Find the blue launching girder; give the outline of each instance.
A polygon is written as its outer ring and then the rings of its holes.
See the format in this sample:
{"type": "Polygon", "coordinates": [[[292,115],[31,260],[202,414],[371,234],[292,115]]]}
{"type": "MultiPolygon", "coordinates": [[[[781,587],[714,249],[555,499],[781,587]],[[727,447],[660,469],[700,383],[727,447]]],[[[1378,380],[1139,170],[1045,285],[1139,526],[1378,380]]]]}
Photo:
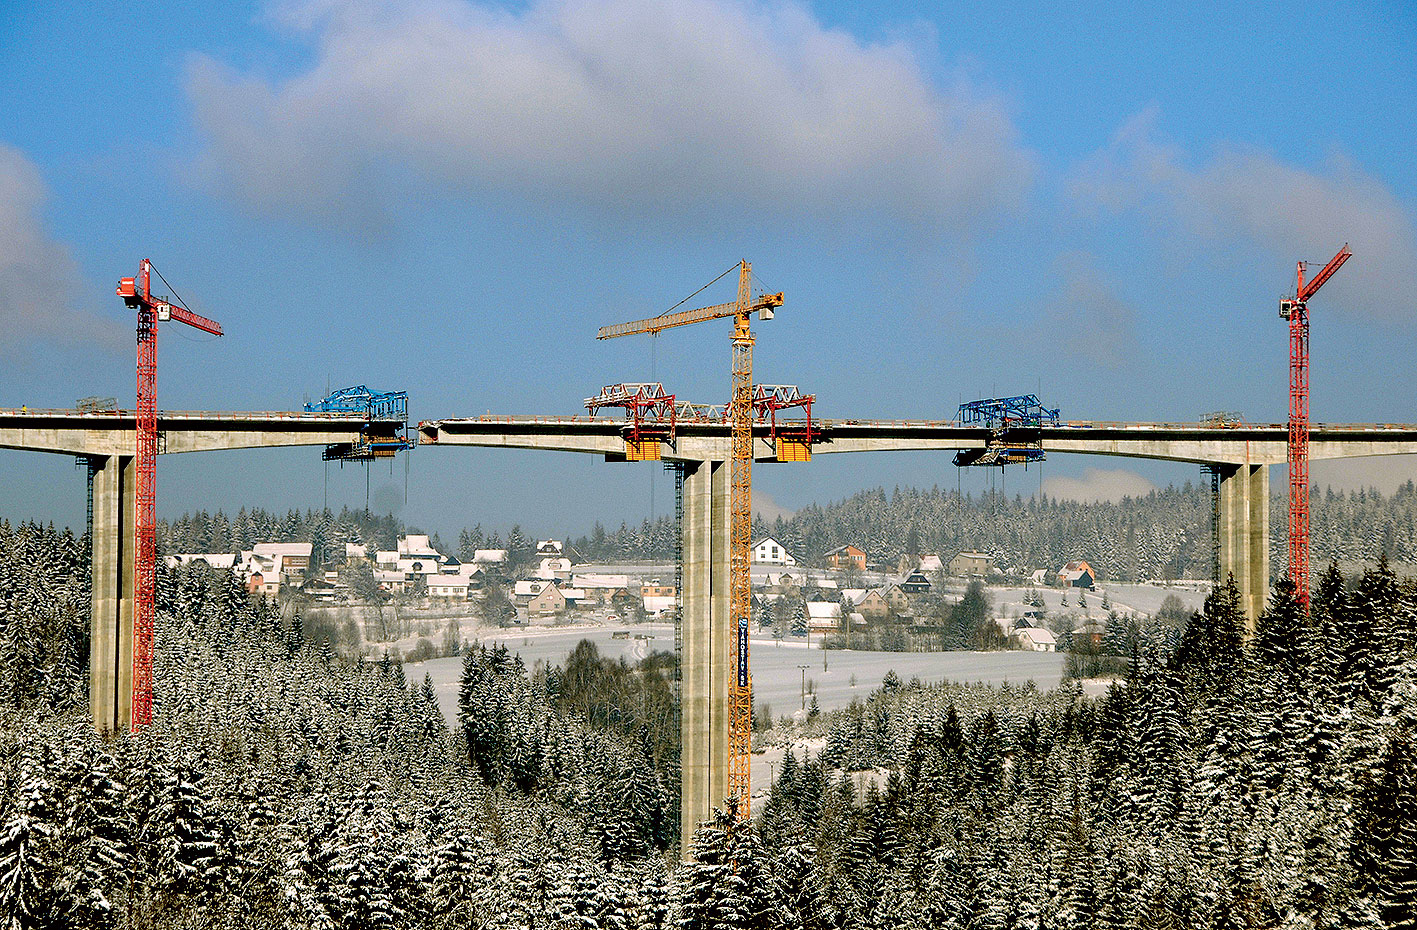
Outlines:
{"type": "Polygon", "coordinates": [[[960,425],[982,425],[993,428],[1056,426],[1060,424],[1060,410],[1044,408],[1035,393],[1010,397],[985,399],[960,404],[957,419],[960,425]]]}
{"type": "Polygon", "coordinates": [[[344,413],[364,416],[371,424],[365,427],[358,441],[327,446],[322,457],[327,461],[369,461],[373,459],[393,457],[397,452],[412,449],[415,443],[396,431],[390,432],[386,422],[373,429],[374,421],[396,420],[407,426],[407,392],[376,392],[361,384],[336,391],[320,401],[303,405],[306,413],[344,413]]]}
{"type": "Polygon", "coordinates": [[[980,425],[991,431],[984,448],[962,450],[955,455],[954,464],[958,466],[1000,466],[1041,462],[1046,458],[1038,431],[1041,427],[1061,425],[1060,410],[1044,408],[1035,394],[1028,394],[1010,397],[983,399],[960,405],[957,420],[960,425],[980,425]]]}
{"type": "Polygon", "coordinates": [[[407,422],[407,392],[376,393],[363,384],[338,390],[318,402],[304,404],[304,411],[315,413],[360,413],[370,419],[395,419],[407,422]]]}

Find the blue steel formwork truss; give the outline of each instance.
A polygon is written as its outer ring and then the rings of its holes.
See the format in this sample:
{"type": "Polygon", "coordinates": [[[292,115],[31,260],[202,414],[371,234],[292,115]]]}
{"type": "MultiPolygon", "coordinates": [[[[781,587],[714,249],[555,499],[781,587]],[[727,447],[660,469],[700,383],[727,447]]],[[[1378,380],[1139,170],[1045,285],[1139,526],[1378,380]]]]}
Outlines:
{"type": "Polygon", "coordinates": [[[977,400],[960,405],[956,421],[961,425],[979,425],[991,430],[985,448],[962,450],[953,459],[955,466],[1005,466],[1011,464],[1029,464],[1045,460],[1046,456],[1042,448],[1040,431],[1043,426],[1056,426],[1061,424],[1060,409],[1045,408],[1034,393],[1009,397],[977,400]]]}
{"type": "Polygon", "coordinates": [[[376,392],[363,385],[339,389],[320,401],[303,405],[306,413],[337,413],[363,415],[369,422],[358,441],[326,446],[323,455],[325,461],[364,461],[393,457],[397,452],[412,449],[414,445],[404,434],[396,432],[392,434],[372,429],[374,421],[399,421],[407,428],[407,392],[376,392]]]}

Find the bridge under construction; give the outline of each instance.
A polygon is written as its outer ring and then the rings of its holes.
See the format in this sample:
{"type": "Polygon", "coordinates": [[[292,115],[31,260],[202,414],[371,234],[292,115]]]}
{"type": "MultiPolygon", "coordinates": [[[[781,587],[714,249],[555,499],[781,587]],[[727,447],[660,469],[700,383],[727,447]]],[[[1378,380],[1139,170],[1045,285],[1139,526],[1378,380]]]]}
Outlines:
{"type": "MultiPolygon", "coordinates": [[[[594,454],[608,461],[627,461],[632,453],[683,464],[682,751],[682,828],[686,837],[727,795],[729,654],[736,641],[728,611],[730,426],[714,416],[677,421],[673,434],[627,439],[636,425],[631,417],[480,416],[426,420],[417,425],[419,448],[480,447],[594,454]]],[[[131,726],[132,599],[135,415],[126,411],[0,410],[0,447],[87,457],[93,480],[91,706],[95,727],[108,732],[131,726]]],[[[1037,442],[1048,453],[1106,455],[1207,464],[1219,475],[1219,559],[1222,575],[1233,575],[1251,623],[1263,609],[1269,581],[1269,467],[1286,463],[1288,432],[1286,424],[1076,422],[1040,427],[1037,442]]],[[[397,417],[377,421],[356,413],[254,412],[166,412],[159,414],[160,454],[294,446],[332,446],[368,442],[370,434],[394,437],[403,424],[397,417]]],[[[825,419],[812,421],[812,454],[924,451],[950,453],[987,448],[995,438],[989,427],[928,420],[825,419]]],[[[1417,453],[1417,424],[1313,424],[1309,453],[1314,460],[1417,453]]],[[[770,422],[754,423],[752,454],[758,463],[780,462],[779,447],[807,427],[801,420],[779,422],[777,437],[770,422]]]]}
{"type": "MultiPolygon", "coordinates": [[[[1304,575],[1296,580],[1303,604],[1308,605],[1308,460],[1417,453],[1417,425],[1309,423],[1307,301],[1351,254],[1346,247],[1306,284],[1304,263],[1299,264],[1295,296],[1280,303],[1291,332],[1290,422],[1252,425],[1225,416],[1200,423],[1066,422],[1031,395],[966,403],[955,420],[816,420],[813,397],[791,386],[754,384],[752,315],[768,321],[783,303],[782,293],[754,293],[751,265],[739,261],[715,281],[738,271],[737,300],[600,328],[597,338],[607,339],[732,318],[731,398],[723,407],[681,402],[658,383],[619,383],[586,400],[591,417],[452,417],[419,423],[416,444],[422,447],[496,447],[594,454],[611,461],[663,461],[675,464],[682,553],[680,652],[682,714],[681,831],[685,844],[718,803],[729,803],[746,816],[749,802],[752,689],[748,649],[748,551],[751,520],[751,470],[756,462],[810,462],[814,454],[949,450],[956,466],[1026,464],[1056,453],[1128,456],[1199,464],[1213,479],[1217,577],[1233,576],[1251,627],[1263,608],[1269,581],[1269,465],[1288,464],[1290,565],[1304,575]],[[624,418],[594,416],[603,408],[623,408],[624,418]]],[[[155,404],[157,321],[175,320],[220,336],[222,326],[151,290],[152,263],[143,260],[138,277],[121,279],[116,293],[139,314],[136,412],[87,407],[71,411],[0,410],[0,447],[78,456],[88,467],[92,540],[91,710],[95,727],[108,733],[142,726],[151,720],[156,461],[161,453],[322,444],[326,460],[370,461],[408,448],[405,393],[379,394],[363,386],[343,390],[301,413],[161,413],[155,404]]]]}

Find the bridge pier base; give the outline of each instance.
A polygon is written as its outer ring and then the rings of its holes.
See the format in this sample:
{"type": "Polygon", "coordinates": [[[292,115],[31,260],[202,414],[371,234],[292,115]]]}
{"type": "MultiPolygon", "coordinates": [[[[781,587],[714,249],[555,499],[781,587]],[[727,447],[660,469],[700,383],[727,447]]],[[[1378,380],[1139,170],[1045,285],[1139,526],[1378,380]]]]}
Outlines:
{"type": "Polygon", "coordinates": [[[1231,574],[1239,591],[1248,631],[1253,634],[1257,618],[1264,609],[1268,594],[1269,576],[1269,478],[1267,465],[1219,465],[1220,489],[1219,563],[1222,581],[1231,574]]]}
{"type": "Polygon", "coordinates": [[[728,722],[729,651],[732,644],[729,616],[730,465],[724,461],[687,462],[684,477],[682,537],[683,562],[681,682],[681,850],[687,859],[694,831],[726,797],[729,753],[728,722]]]}
{"type": "Polygon", "coordinates": [[[91,456],[93,464],[93,513],[91,581],[90,706],[94,726],[99,732],[110,733],[129,730],[131,726],[131,710],[134,604],[136,473],[134,457],[127,455],[91,456]]]}

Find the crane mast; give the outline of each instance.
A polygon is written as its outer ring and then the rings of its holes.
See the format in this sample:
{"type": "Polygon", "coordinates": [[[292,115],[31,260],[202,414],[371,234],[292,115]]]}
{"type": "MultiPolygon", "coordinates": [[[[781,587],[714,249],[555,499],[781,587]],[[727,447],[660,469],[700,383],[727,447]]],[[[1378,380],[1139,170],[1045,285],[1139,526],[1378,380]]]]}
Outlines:
{"type": "Polygon", "coordinates": [[[159,440],[156,397],[157,333],[159,320],[175,320],[218,336],[222,335],[220,324],[200,316],[163,298],[154,298],[151,293],[151,261],[143,259],[138,277],[120,279],[116,292],[137,314],[136,452],[134,613],[131,725],[134,731],[151,723],[153,707],[153,642],[155,611],[156,520],[155,516],[156,468],[159,440]]]}
{"type": "MultiPolygon", "coordinates": [[[[734,636],[728,693],[729,751],[727,788],[741,818],[748,817],[751,792],[752,681],[750,668],[749,629],[751,606],[750,567],[753,442],[752,429],[756,410],[752,375],[754,339],[749,319],[754,312],[768,320],[782,303],[782,293],[752,296],[751,263],[740,261],[737,301],[600,328],[597,339],[658,332],[669,328],[732,316],[732,391],[728,411],[731,434],[730,456],[729,621],[734,636]]],[[[805,436],[808,451],[813,437],[809,422],[805,436]]]]}
{"type": "Polygon", "coordinates": [[[1295,588],[1295,596],[1307,614],[1310,598],[1310,513],[1309,488],[1310,378],[1308,301],[1352,254],[1346,243],[1314,278],[1305,284],[1306,261],[1297,261],[1297,283],[1294,297],[1281,300],[1279,315],[1289,323],[1289,412],[1287,453],[1289,496],[1288,529],[1288,571],[1295,588]]]}
{"type": "Polygon", "coordinates": [[[744,260],[740,265],[740,279],[732,342],[732,393],[730,407],[731,435],[730,496],[730,623],[736,639],[733,661],[733,677],[729,693],[729,756],[728,789],[730,797],[737,800],[739,817],[748,817],[751,791],[752,686],[750,664],[749,628],[751,609],[750,565],[751,521],[753,390],[752,382],[754,338],[750,330],[751,285],[751,265],[744,260]]]}

